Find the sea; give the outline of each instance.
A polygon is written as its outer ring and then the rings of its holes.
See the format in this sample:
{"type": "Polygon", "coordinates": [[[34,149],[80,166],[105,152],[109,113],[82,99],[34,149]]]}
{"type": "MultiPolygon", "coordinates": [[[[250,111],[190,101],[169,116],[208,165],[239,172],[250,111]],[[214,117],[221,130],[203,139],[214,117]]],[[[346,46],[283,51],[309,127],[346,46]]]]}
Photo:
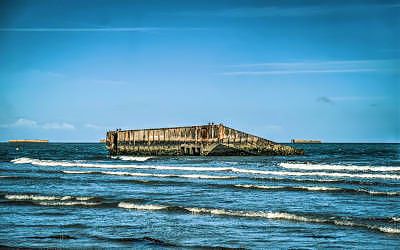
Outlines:
{"type": "Polygon", "coordinates": [[[104,143],[34,143],[30,144],[0,143],[0,246],[24,248],[85,248],[158,249],[372,249],[400,249],[400,144],[294,144],[304,150],[305,154],[301,156],[171,157],[109,156],[104,143]]]}

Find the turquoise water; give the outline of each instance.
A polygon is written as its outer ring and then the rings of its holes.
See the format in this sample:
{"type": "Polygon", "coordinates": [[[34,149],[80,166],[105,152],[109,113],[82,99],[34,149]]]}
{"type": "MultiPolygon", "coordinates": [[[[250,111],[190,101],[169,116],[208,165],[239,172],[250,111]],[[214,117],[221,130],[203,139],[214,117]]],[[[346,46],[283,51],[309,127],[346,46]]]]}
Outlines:
{"type": "Polygon", "coordinates": [[[277,157],[128,157],[109,158],[104,144],[73,144],[69,143],[29,144],[20,145],[0,143],[0,245],[15,247],[52,247],[69,248],[82,247],[166,249],[185,248],[201,249],[214,247],[255,249],[274,248],[358,248],[391,249],[400,247],[400,175],[399,144],[328,144],[296,145],[306,151],[305,156],[277,157]]]}

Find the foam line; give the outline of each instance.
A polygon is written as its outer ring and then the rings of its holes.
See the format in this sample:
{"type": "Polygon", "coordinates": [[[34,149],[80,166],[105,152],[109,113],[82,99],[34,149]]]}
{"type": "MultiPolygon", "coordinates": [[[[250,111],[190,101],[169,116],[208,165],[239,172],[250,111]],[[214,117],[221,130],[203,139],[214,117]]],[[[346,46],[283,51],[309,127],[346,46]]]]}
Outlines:
{"type": "Polygon", "coordinates": [[[129,209],[140,210],[179,211],[185,211],[194,214],[206,214],[222,216],[237,217],[264,218],[262,219],[282,220],[295,221],[299,222],[327,224],[350,227],[359,227],[371,230],[394,234],[400,234],[400,228],[369,224],[341,218],[336,218],[331,216],[328,218],[305,215],[301,215],[283,212],[261,211],[243,211],[208,208],[186,207],[181,207],[150,204],[143,205],[129,202],[119,202],[118,207],[129,209]]]}
{"type": "Polygon", "coordinates": [[[279,163],[279,166],[283,168],[290,169],[314,170],[333,170],[338,171],[336,170],[355,171],[372,171],[383,172],[400,171],[400,167],[388,166],[365,166],[343,165],[333,165],[317,164],[313,164],[291,163],[279,163]]]}

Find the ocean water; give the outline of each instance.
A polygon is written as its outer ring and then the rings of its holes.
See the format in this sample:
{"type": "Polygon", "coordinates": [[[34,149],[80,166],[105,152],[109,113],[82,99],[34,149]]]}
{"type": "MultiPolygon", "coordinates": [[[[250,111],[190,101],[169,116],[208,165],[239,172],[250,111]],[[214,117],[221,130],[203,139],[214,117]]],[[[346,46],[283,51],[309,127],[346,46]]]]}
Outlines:
{"type": "Polygon", "coordinates": [[[273,157],[137,157],[128,156],[109,157],[104,144],[76,144],[68,143],[28,144],[20,145],[0,143],[0,246],[39,248],[83,248],[87,247],[110,248],[169,249],[237,248],[252,249],[279,248],[330,248],[389,249],[400,248],[400,144],[327,144],[295,145],[306,152],[305,156],[273,157]]]}

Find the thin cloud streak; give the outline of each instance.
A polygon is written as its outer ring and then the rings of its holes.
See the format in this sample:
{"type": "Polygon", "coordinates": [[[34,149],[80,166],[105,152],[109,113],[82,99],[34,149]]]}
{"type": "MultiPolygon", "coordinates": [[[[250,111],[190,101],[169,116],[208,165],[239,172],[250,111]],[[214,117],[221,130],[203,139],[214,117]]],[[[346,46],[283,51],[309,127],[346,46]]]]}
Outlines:
{"type": "Polygon", "coordinates": [[[337,70],[295,70],[291,71],[287,70],[279,71],[248,71],[228,72],[221,73],[224,75],[228,75],[232,76],[239,75],[278,75],[295,74],[322,73],[344,73],[365,72],[375,72],[379,70],[375,69],[339,69],[337,70]]]}
{"type": "Polygon", "coordinates": [[[58,130],[74,130],[75,126],[72,124],[64,122],[55,122],[39,123],[36,121],[24,118],[20,118],[15,121],[15,122],[8,124],[0,124],[1,129],[2,128],[31,128],[48,129],[53,130],[51,129],[58,130]]]}
{"type": "Polygon", "coordinates": [[[276,5],[272,6],[252,7],[233,8],[207,11],[190,11],[177,13],[177,15],[188,16],[210,16],[230,18],[252,18],[275,17],[297,17],[320,16],[344,14],[348,13],[353,15],[358,14],[364,14],[373,13],[379,11],[387,11],[387,10],[399,8],[400,4],[388,4],[383,3],[379,4],[356,4],[336,5],[332,4],[316,5],[294,6],[280,6],[276,5]]]}
{"type": "Polygon", "coordinates": [[[156,31],[179,30],[205,30],[208,28],[201,28],[191,27],[183,28],[185,27],[180,28],[176,27],[117,27],[113,28],[0,28],[0,32],[151,32],[156,31]]]}
{"type": "Polygon", "coordinates": [[[243,64],[229,65],[226,67],[231,68],[240,69],[242,70],[229,71],[223,72],[222,75],[232,76],[245,75],[279,75],[302,74],[314,74],[337,73],[357,73],[380,72],[399,72],[397,66],[400,65],[400,60],[341,60],[333,61],[330,60],[326,61],[314,61],[292,62],[269,62],[263,63],[243,64]]]}
{"type": "Polygon", "coordinates": [[[338,65],[355,66],[378,65],[388,64],[395,63],[400,63],[400,60],[396,59],[377,59],[375,60],[341,60],[311,61],[289,62],[277,62],[255,63],[239,64],[231,65],[227,65],[227,67],[257,67],[261,66],[272,67],[295,66],[329,66],[338,65]]]}

